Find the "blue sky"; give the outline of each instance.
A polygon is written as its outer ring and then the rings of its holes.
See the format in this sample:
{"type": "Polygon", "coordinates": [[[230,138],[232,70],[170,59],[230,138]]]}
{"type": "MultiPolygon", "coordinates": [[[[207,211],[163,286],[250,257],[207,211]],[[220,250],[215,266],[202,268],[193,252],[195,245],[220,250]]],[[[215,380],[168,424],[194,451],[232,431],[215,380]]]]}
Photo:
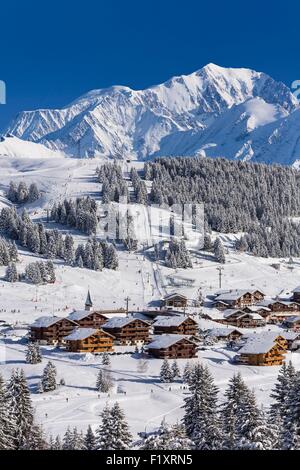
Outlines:
{"type": "Polygon", "coordinates": [[[300,79],[299,38],[299,20],[300,6],[294,1],[287,1],[277,6],[275,2],[254,0],[250,2],[232,1],[160,0],[132,0],[86,1],[78,3],[61,0],[39,2],[32,0],[2,3],[0,13],[1,17],[0,40],[1,45],[0,80],[5,80],[7,87],[7,105],[0,105],[0,129],[19,111],[45,107],[61,107],[90,89],[107,87],[116,84],[126,85],[138,89],[162,82],[174,75],[188,74],[211,62],[224,66],[248,67],[263,71],[290,86],[293,80],[300,79]]]}

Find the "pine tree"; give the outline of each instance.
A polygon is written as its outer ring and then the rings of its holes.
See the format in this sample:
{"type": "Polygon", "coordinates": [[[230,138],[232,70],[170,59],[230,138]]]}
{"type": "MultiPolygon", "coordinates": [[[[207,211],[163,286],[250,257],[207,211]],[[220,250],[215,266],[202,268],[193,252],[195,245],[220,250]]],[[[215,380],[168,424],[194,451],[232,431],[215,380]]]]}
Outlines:
{"type": "Polygon", "coordinates": [[[189,392],[189,396],[185,398],[184,408],[185,412],[183,420],[188,437],[194,442],[198,450],[212,450],[222,448],[222,437],[218,414],[217,401],[218,389],[214,384],[213,379],[208,369],[201,364],[196,364],[192,372],[190,379],[189,392]]]}
{"type": "Polygon", "coordinates": [[[11,262],[8,266],[6,270],[5,279],[9,282],[13,283],[18,282],[19,278],[18,272],[17,271],[16,264],[13,262],[11,262]]]}
{"type": "Polygon", "coordinates": [[[109,391],[112,387],[112,380],[109,374],[101,370],[99,370],[97,377],[96,386],[96,390],[103,393],[108,393],[109,391]]]}
{"type": "Polygon", "coordinates": [[[90,425],[89,424],[84,440],[84,445],[87,450],[95,450],[96,444],[96,438],[94,434],[90,425]]]}
{"type": "Polygon", "coordinates": [[[172,380],[177,379],[175,378],[180,378],[181,374],[180,375],[180,370],[178,366],[178,364],[176,360],[174,360],[171,367],[172,375],[172,380]]]}
{"type": "Polygon", "coordinates": [[[278,412],[282,419],[285,417],[285,413],[288,399],[290,391],[292,387],[296,372],[291,362],[290,362],[288,366],[284,362],[279,372],[275,386],[270,396],[272,398],[275,400],[275,403],[271,404],[271,413],[273,416],[277,416],[278,412]]]}
{"type": "Polygon", "coordinates": [[[42,362],[42,358],[39,347],[38,343],[29,343],[28,346],[26,354],[26,362],[30,364],[36,364],[42,362]]]}
{"type": "Polygon", "coordinates": [[[103,352],[105,353],[102,353],[102,360],[101,362],[103,366],[111,367],[109,366],[111,366],[111,362],[109,354],[107,352],[103,352]]]}
{"type": "Polygon", "coordinates": [[[254,430],[261,424],[260,415],[260,411],[257,406],[255,396],[253,391],[248,390],[243,396],[240,408],[236,411],[237,423],[237,431],[238,441],[236,449],[246,450],[252,448],[252,443],[254,430]]]}
{"type": "Polygon", "coordinates": [[[62,448],[64,450],[73,450],[73,434],[70,429],[70,427],[68,427],[63,437],[62,448]]]}
{"type": "Polygon", "coordinates": [[[220,263],[223,264],[225,263],[225,255],[223,246],[221,241],[220,238],[216,238],[214,245],[214,252],[216,260],[220,263]]]}
{"type": "Polygon", "coordinates": [[[117,402],[116,402],[111,409],[107,405],[104,409],[101,415],[102,419],[102,423],[98,428],[96,432],[97,437],[97,441],[96,448],[99,450],[126,450],[129,448],[132,441],[132,437],[129,431],[128,425],[126,421],[124,413],[117,402]]]}
{"type": "Polygon", "coordinates": [[[240,438],[238,427],[238,418],[242,413],[245,396],[249,393],[249,389],[244,382],[240,373],[238,373],[232,377],[229,381],[228,387],[225,392],[225,401],[222,407],[221,415],[223,424],[224,442],[224,448],[233,450],[235,449],[240,438]]]}
{"type": "Polygon", "coordinates": [[[186,362],[183,372],[182,376],[183,382],[189,384],[190,378],[192,373],[192,369],[190,363],[186,362]]]}
{"type": "Polygon", "coordinates": [[[14,429],[14,435],[15,447],[18,449],[22,449],[26,444],[30,436],[34,422],[33,410],[30,397],[30,394],[23,370],[13,370],[8,386],[7,393],[8,397],[7,404],[10,410],[10,415],[12,420],[15,424],[14,429]]]}
{"type": "Polygon", "coordinates": [[[57,373],[56,368],[53,363],[49,361],[44,369],[41,381],[41,387],[44,392],[53,391],[57,388],[56,377],[57,373]]]}
{"type": "Polygon", "coordinates": [[[151,435],[145,439],[142,445],[141,450],[188,450],[193,449],[194,445],[192,441],[187,437],[185,431],[184,426],[178,424],[171,426],[163,421],[159,429],[157,434],[151,435]]]}
{"type": "Polygon", "coordinates": [[[173,378],[173,374],[169,364],[169,360],[165,359],[164,360],[161,367],[160,374],[160,381],[166,383],[172,382],[173,378]]]}
{"type": "Polygon", "coordinates": [[[10,408],[7,404],[7,390],[3,379],[0,374],[0,450],[6,450],[13,449],[15,444],[14,440],[15,434],[15,423],[14,416],[10,412],[10,408]]]}

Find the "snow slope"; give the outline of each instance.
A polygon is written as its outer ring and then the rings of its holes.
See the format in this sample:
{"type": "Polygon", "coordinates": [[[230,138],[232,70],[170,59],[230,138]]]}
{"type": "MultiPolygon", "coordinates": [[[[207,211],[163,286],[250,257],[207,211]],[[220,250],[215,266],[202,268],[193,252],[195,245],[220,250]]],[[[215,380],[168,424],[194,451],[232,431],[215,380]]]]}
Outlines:
{"type": "Polygon", "coordinates": [[[59,150],[78,157],[99,156],[142,160],[151,157],[165,155],[195,155],[201,152],[210,156],[223,156],[264,161],[264,153],[259,151],[261,142],[271,150],[266,149],[266,161],[273,155],[273,160],[284,163],[292,162],[296,159],[293,145],[286,141],[278,126],[282,126],[282,119],[286,119],[287,133],[290,125],[289,115],[291,115],[291,132],[296,138],[299,133],[292,124],[294,111],[298,106],[297,100],[285,85],[274,80],[266,74],[248,69],[223,68],[213,64],[208,64],[197,72],[172,78],[165,83],[144,90],[136,91],[124,86],[118,86],[89,92],[62,109],[46,109],[21,112],[8,127],[8,132],[20,138],[44,144],[52,149],[59,150]],[[279,136],[270,141],[270,133],[279,136]]]}

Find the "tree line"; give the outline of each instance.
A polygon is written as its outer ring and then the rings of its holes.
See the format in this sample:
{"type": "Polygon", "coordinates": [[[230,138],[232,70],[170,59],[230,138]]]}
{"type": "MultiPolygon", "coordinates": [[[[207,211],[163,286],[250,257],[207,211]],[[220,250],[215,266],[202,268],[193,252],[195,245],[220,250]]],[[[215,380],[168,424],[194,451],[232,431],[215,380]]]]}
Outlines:
{"type": "Polygon", "coordinates": [[[96,201],[88,196],[89,197],[80,197],[75,200],[68,200],[66,199],[61,203],[54,204],[51,210],[51,219],[61,224],[76,228],[78,230],[88,235],[96,234],[98,221],[97,214],[97,206],[96,201]]]}
{"type": "Polygon", "coordinates": [[[40,198],[40,192],[36,184],[37,183],[31,183],[29,188],[25,182],[21,182],[17,185],[12,180],[9,185],[9,188],[6,195],[7,197],[12,203],[17,204],[31,203],[34,202],[40,198]]]}
{"type": "Polygon", "coordinates": [[[129,198],[128,189],[127,185],[123,178],[121,166],[114,162],[113,164],[109,163],[106,163],[99,168],[96,169],[96,174],[97,180],[102,186],[102,203],[116,202],[120,202],[120,198],[125,199],[127,203],[129,198]]]}
{"type": "Polygon", "coordinates": [[[241,243],[242,249],[249,251],[260,256],[300,256],[300,225],[289,218],[299,216],[300,196],[300,173],[293,168],[274,165],[255,164],[240,161],[235,162],[220,158],[215,159],[201,158],[180,158],[160,158],[152,162],[145,163],[145,178],[153,181],[149,199],[151,203],[168,205],[190,203],[204,203],[206,229],[227,233],[247,232],[241,243]]]}

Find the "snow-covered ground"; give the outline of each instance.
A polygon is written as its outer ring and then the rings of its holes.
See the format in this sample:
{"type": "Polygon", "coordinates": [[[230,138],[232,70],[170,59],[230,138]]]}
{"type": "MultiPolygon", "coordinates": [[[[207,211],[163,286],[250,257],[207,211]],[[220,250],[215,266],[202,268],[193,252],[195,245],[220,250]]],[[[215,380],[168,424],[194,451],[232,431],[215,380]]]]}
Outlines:
{"type": "MultiPolygon", "coordinates": [[[[156,303],[164,294],[176,291],[187,295],[189,299],[195,299],[200,287],[204,296],[219,289],[218,264],[209,256],[192,251],[194,269],[173,270],[151,261],[148,252],[151,239],[145,245],[147,251],[130,254],[119,247],[120,270],[98,272],[66,266],[62,263],[56,263],[57,282],[53,285],[35,287],[26,283],[11,284],[4,281],[5,268],[0,267],[0,320],[12,326],[0,326],[0,332],[7,334],[5,342],[6,361],[0,365],[0,371],[7,378],[13,368],[23,367],[28,378],[37,414],[47,433],[64,433],[68,425],[85,430],[88,424],[97,425],[100,411],[107,401],[119,400],[126,413],[133,432],[150,430],[158,426],[164,416],[169,422],[174,422],[182,416],[182,406],[185,393],[181,383],[166,385],[159,382],[160,359],[149,359],[147,373],[138,372],[138,358],[134,353],[112,357],[112,370],[116,386],[121,384],[127,395],[116,393],[116,389],[108,396],[99,394],[94,390],[97,371],[100,366],[100,357],[76,355],[46,347],[42,348],[44,359],[42,364],[32,365],[25,364],[26,343],[19,339],[26,334],[27,325],[41,315],[66,315],[74,309],[82,308],[89,287],[96,308],[119,308],[125,306],[125,297],[130,296],[129,309],[140,310],[156,303]],[[59,379],[63,377],[67,383],[54,393],[36,394],[36,387],[48,358],[56,364],[59,379]]],[[[0,156],[0,207],[9,204],[4,195],[10,180],[34,182],[43,190],[43,198],[27,208],[34,219],[45,219],[46,211],[54,202],[64,198],[88,194],[99,200],[99,186],[94,177],[96,167],[101,164],[101,160],[79,160],[59,156],[53,157],[0,156]]],[[[222,288],[259,288],[269,296],[281,295],[288,296],[291,290],[300,283],[300,259],[294,259],[292,265],[286,260],[262,259],[233,251],[231,244],[236,235],[221,235],[223,242],[228,252],[222,276],[222,288]],[[280,263],[280,271],[272,267],[273,263],[280,263]]],[[[278,373],[278,367],[253,367],[231,364],[230,359],[234,353],[226,349],[225,345],[217,345],[204,351],[200,351],[198,359],[208,365],[222,393],[233,372],[240,371],[249,386],[253,387],[260,402],[268,405],[270,392],[278,373]]],[[[21,259],[17,269],[22,272],[26,265],[37,257],[21,249],[21,259]]],[[[300,370],[300,353],[289,353],[288,357],[300,370]]],[[[216,326],[215,322],[201,321],[200,327],[216,326]]],[[[83,234],[74,234],[76,244],[86,238],[83,234]]],[[[124,172],[128,171],[130,165],[124,163],[124,172]]],[[[182,360],[179,365],[182,369],[186,361],[182,360]]],[[[66,231],[66,226],[58,229],[66,231]]]]}

